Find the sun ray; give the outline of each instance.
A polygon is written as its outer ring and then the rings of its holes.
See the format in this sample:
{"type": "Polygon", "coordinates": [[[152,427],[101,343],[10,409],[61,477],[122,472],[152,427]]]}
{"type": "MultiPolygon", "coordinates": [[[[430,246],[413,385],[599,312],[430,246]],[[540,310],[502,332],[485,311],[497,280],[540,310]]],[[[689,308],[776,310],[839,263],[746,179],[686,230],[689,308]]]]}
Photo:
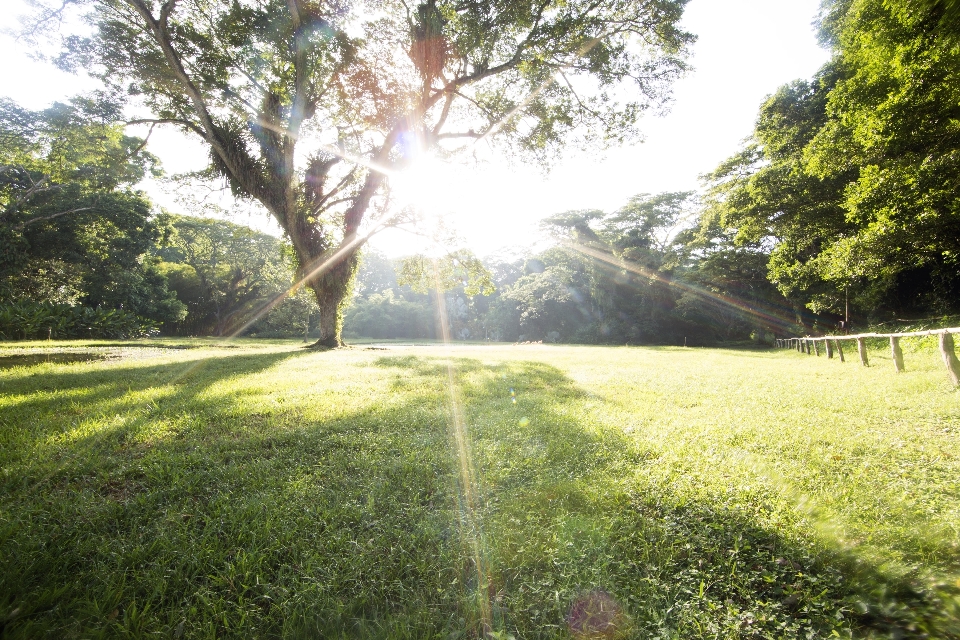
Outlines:
{"type": "MultiPolygon", "coordinates": [[[[361,236],[357,236],[349,242],[343,245],[332,255],[318,264],[290,287],[265,303],[245,322],[241,326],[219,340],[215,345],[220,346],[235,339],[266,314],[287,298],[293,295],[311,279],[320,275],[337,264],[347,253],[355,249],[369,238],[372,232],[361,236]]],[[[205,361],[197,361],[189,365],[167,380],[167,384],[172,384],[202,366],[205,361]]]]}
{"type": "Polygon", "coordinates": [[[796,325],[796,321],[763,304],[757,303],[750,304],[733,296],[719,294],[708,289],[666,277],[654,270],[649,269],[623,258],[619,258],[610,253],[583,244],[565,240],[560,245],[567,249],[581,254],[601,263],[620,270],[625,270],[692,295],[702,300],[728,307],[783,330],[788,330],[796,325]]]}
{"type": "Polygon", "coordinates": [[[471,550],[476,582],[475,602],[478,607],[484,636],[490,632],[493,624],[490,599],[487,590],[489,574],[483,548],[482,529],[477,507],[476,477],[473,465],[469,439],[460,396],[456,381],[456,371],[451,346],[452,342],[450,334],[446,306],[440,279],[438,260],[433,260],[433,272],[441,334],[446,359],[447,387],[450,412],[450,427],[456,454],[459,473],[460,517],[461,532],[471,550]]]}

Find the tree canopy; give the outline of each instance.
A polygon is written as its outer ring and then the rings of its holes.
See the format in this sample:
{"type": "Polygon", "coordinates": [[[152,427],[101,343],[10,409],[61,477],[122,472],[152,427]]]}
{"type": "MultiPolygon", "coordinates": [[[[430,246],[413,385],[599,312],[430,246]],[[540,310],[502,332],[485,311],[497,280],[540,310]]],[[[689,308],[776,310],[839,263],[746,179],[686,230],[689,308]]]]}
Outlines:
{"type": "Polygon", "coordinates": [[[833,59],[810,81],[797,81],[781,88],[762,105],[751,142],[709,176],[710,194],[705,224],[733,230],[738,245],[766,244],[770,253],[769,276],[783,294],[815,311],[845,316],[851,303],[862,315],[945,313],[956,311],[960,293],[960,202],[957,196],[960,152],[960,97],[957,79],[960,61],[956,38],[956,3],[936,0],[839,0],[825,4],[821,24],[822,40],[833,48],[833,59]]]}
{"type": "MultiPolygon", "coordinates": [[[[188,306],[188,316],[170,328],[178,333],[187,335],[208,334],[223,336],[242,330],[264,312],[273,300],[292,285],[293,273],[288,245],[280,239],[244,226],[210,218],[165,215],[164,221],[172,229],[163,244],[153,251],[162,262],[158,265],[180,300],[188,306]]],[[[294,306],[300,322],[305,322],[309,314],[297,296],[283,301],[288,306],[294,306]]]]}
{"type": "MultiPolygon", "coordinates": [[[[257,200],[274,216],[292,242],[302,278],[314,289],[320,309],[322,344],[339,345],[341,308],[356,267],[356,252],[368,232],[391,215],[383,191],[392,172],[401,170],[421,153],[484,140],[546,162],[566,143],[616,143],[636,137],[638,116],[665,103],[671,82],[686,69],[684,58],[692,37],[677,26],[686,0],[497,0],[490,2],[425,1],[415,6],[389,1],[374,3],[262,0],[229,3],[204,0],[82,0],[94,35],[68,38],[59,62],[64,67],[84,66],[116,91],[135,95],[152,114],[141,120],[174,125],[204,140],[211,153],[210,174],[225,177],[236,195],[257,200]]],[[[55,18],[60,6],[41,6],[34,25],[55,18]]]]}
{"type": "Polygon", "coordinates": [[[121,308],[158,321],[171,321],[181,316],[185,310],[167,289],[165,282],[145,255],[162,234],[151,218],[152,206],[145,196],[131,188],[149,171],[159,171],[155,158],[144,151],[143,140],[125,135],[117,122],[120,105],[96,94],[33,112],[7,99],[0,101],[0,300],[28,299],[38,302],[121,308]]]}

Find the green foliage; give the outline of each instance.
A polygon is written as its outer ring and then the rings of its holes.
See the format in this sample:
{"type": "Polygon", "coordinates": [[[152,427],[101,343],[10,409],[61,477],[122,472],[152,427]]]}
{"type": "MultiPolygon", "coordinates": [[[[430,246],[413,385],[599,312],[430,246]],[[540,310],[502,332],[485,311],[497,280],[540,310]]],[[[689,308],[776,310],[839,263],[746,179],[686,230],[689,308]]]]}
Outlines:
{"type": "Polygon", "coordinates": [[[778,303],[780,298],[765,281],[767,257],[761,252],[730,251],[731,241],[720,233],[694,233],[692,226],[702,207],[692,192],[635,195],[623,208],[611,213],[593,210],[567,212],[546,219],[543,224],[560,242],[563,250],[551,250],[538,257],[543,265],[542,274],[527,274],[508,295],[520,302],[523,331],[540,339],[555,331],[560,339],[587,342],[694,344],[724,340],[762,339],[768,332],[782,330],[787,323],[781,310],[771,314],[769,307],[778,303]],[[544,324],[545,318],[553,318],[551,327],[544,324]]]}
{"type": "Polygon", "coordinates": [[[424,293],[432,291],[444,292],[461,287],[467,296],[489,295],[495,291],[491,275],[482,262],[470,250],[462,249],[447,254],[440,258],[433,259],[422,256],[416,256],[402,260],[396,280],[400,286],[409,285],[415,292],[424,293]]]}
{"type": "MultiPolygon", "coordinates": [[[[237,224],[210,218],[168,215],[163,220],[171,228],[163,245],[155,250],[162,270],[179,300],[187,306],[188,315],[170,328],[181,335],[228,335],[248,324],[257,315],[265,312],[270,302],[293,285],[294,271],[286,244],[280,239],[237,224]]],[[[306,295],[302,293],[283,301],[280,308],[270,311],[271,317],[251,327],[253,332],[265,332],[272,335],[302,335],[310,310],[310,303],[306,295]]]]}
{"type": "Polygon", "coordinates": [[[143,140],[123,134],[122,103],[109,93],[96,92],[89,95],[72,98],[68,103],[56,103],[47,109],[36,111],[23,108],[8,98],[0,98],[0,162],[4,177],[0,198],[7,214],[30,198],[56,189],[55,185],[73,183],[93,191],[109,191],[118,187],[135,185],[147,174],[159,175],[160,169],[156,158],[144,150],[143,140]],[[42,181],[38,188],[30,189],[42,181]]]}
{"type": "Polygon", "coordinates": [[[468,251],[457,251],[435,261],[421,256],[404,259],[391,260],[374,251],[365,251],[360,264],[355,295],[345,312],[345,333],[348,337],[426,339],[439,339],[442,335],[438,322],[436,278],[440,276],[449,335],[458,340],[491,340],[516,339],[517,331],[504,331],[497,313],[500,293],[492,287],[501,287],[514,281],[500,278],[499,263],[483,263],[468,251]]]}
{"type": "Polygon", "coordinates": [[[822,20],[823,39],[833,47],[834,57],[811,82],[798,81],[782,88],[762,105],[751,144],[712,173],[708,221],[734,233],[741,246],[765,244],[770,251],[769,279],[797,305],[842,316],[848,299],[861,317],[955,312],[960,294],[960,201],[957,197],[960,102],[957,78],[960,68],[955,3],[900,0],[851,0],[826,3],[822,20]]]}
{"type": "Polygon", "coordinates": [[[149,171],[157,171],[155,159],[142,151],[143,141],[123,135],[115,121],[121,107],[101,94],[38,111],[26,110],[7,100],[0,101],[0,248],[0,301],[24,300],[123,309],[155,322],[170,322],[181,318],[186,310],[166,288],[166,283],[146,255],[161,235],[151,216],[151,205],[144,195],[129,188],[149,171]]]}
{"type": "Polygon", "coordinates": [[[374,293],[367,297],[352,301],[345,311],[344,327],[346,335],[350,337],[364,337],[380,339],[405,338],[410,339],[435,339],[437,335],[434,306],[428,297],[411,300],[396,296],[392,289],[387,289],[381,293],[374,293]]]}
{"type": "Polygon", "coordinates": [[[100,338],[120,339],[141,338],[155,335],[159,332],[156,324],[123,310],[24,301],[15,303],[0,303],[0,339],[7,340],[29,339],[100,338]]]}

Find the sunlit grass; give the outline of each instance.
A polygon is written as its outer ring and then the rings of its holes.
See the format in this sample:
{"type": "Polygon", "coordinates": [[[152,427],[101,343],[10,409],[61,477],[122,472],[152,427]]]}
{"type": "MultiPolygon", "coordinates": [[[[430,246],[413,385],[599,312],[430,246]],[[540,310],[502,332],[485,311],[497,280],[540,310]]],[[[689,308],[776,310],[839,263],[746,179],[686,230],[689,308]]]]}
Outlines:
{"type": "Polygon", "coordinates": [[[587,347],[400,347],[312,352],[290,341],[165,341],[83,344],[84,348],[125,349],[97,362],[22,362],[2,359],[21,343],[0,349],[0,617],[4,637],[99,637],[159,635],[178,637],[562,637],[599,635],[642,638],[831,637],[957,637],[960,584],[960,393],[952,389],[932,341],[903,344],[908,372],[897,375],[883,344],[871,351],[871,367],[793,352],[587,347]],[[455,443],[451,397],[463,415],[466,450],[455,443]],[[471,456],[470,473],[463,474],[461,456],[471,456]],[[454,394],[448,387],[448,364],[453,365],[454,394]]]}

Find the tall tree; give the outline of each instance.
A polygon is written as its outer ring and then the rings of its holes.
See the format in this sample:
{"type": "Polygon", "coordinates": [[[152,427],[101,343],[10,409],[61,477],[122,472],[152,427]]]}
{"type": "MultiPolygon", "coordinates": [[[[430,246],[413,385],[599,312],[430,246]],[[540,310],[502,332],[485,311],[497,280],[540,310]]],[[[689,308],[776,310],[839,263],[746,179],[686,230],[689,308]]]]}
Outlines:
{"type": "Polygon", "coordinates": [[[189,308],[189,315],[177,326],[178,331],[192,335],[201,334],[226,335],[242,328],[257,314],[262,314],[271,300],[291,286],[292,268],[282,240],[241,225],[215,219],[180,216],[165,216],[173,229],[163,246],[157,250],[157,255],[165,261],[161,265],[178,297],[189,308]]]}
{"type": "Polygon", "coordinates": [[[833,49],[833,58],[812,81],[797,81],[781,88],[762,105],[752,141],[709,176],[710,194],[706,226],[718,224],[725,233],[732,231],[739,247],[765,246],[770,255],[769,278],[798,307],[847,316],[850,309],[873,316],[960,311],[960,181],[960,109],[958,3],[948,0],[833,0],[825,3],[821,24],[822,41],[833,49]]]}
{"type": "Polygon", "coordinates": [[[828,178],[814,175],[809,171],[805,154],[811,141],[828,121],[827,102],[837,78],[837,72],[829,65],[812,81],[797,81],[782,87],[761,105],[753,137],[745,148],[719,166],[707,179],[708,189],[705,213],[701,221],[703,235],[714,237],[732,235],[736,246],[744,249],[763,247],[769,256],[769,278],[785,296],[793,300],[798,312],[811,300],[821,310],[842,310],[844,289],[849,283],[829,283],[824,280],[814,259],[837,238],[853,232],[855,225],[848,221],[843,206],[844,188],[855,176],[854,170],[848,169],[828,178]]]}
{"type": "Polygon", "coordinates": [[[813,262],[824,279],[838,284],[854,279],[870,283],[863,291],[863,302],[870,306],[885,306],[898,311],[956,311],[960,288],[960,125],[960,47],[956,37],[956,4],[948,1],[859,0],[835,4],[830,25],[839,77],[827,103],[828,120],[804,150],[810,174],[828,181],[853,172],[843,191],[843,207],[854,232],[837,237],[813,262]]]}
{"type": "Polygon", "coordinates": [[[0,299],[29,299],[40,302],[71,303],[119,308],[159,321],[172,321],[184,312],[146,255],[162,232],[151,218],[151,205],[144,195],[131,189],[148,171],[157,170],[155,159],[143,150],[144,140],[125,135],[117,122],[120,105],[97,94],[36,111],[23,108],[9,100],[0,100],[0,299]]]}
{"type": "MultiPolygon", "coordinates": [[[[84,65],[111,86],[138,94],[153,113],[149,121],[172,124],[202,139],[210,151],[212,172],[227,179],[235,194],[258,201],[274,216],[293,243],[301,275],[314,291],[321,315],[321,345],[340,345],[341,309],[357,265],[357,252],[365,237],[364,225],[391,175],[425,152],[465,141],[488,140],[547,162],[563,142],[617,142],[634,136],[638,117],[649,108],[662,104],[672,81],[685,69],[684,56],[692,37],[677,26],[687,0],[513,0],[470,1],[426,0],[415,6],[392,0],[369,4],[344,0],[79,0],[95,30],[92,38],[70,38],[60,62],[66,66],[84,65]]],[[[59,16],[60,2],[37,13],[35,25],[59,16]]]]}

